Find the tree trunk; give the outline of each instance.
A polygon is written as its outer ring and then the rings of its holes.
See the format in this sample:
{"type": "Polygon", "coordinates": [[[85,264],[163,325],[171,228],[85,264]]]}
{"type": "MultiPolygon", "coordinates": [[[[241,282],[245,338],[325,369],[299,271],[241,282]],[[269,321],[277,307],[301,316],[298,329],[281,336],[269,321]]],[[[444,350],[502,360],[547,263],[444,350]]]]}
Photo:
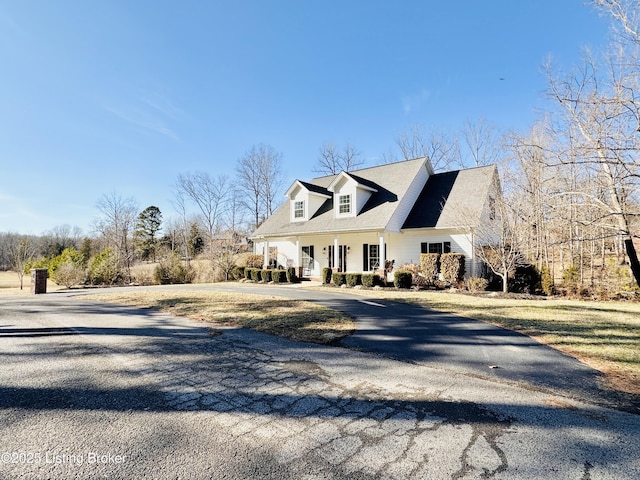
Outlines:
{"type": "Polygon", "coordinates": [[[630,237],[629,239],[625,239],[625,245],[627,254],[629,257],[631,269],[637,285],[640,287],[640,262],[637,255],[633,241],[630,237]]]}

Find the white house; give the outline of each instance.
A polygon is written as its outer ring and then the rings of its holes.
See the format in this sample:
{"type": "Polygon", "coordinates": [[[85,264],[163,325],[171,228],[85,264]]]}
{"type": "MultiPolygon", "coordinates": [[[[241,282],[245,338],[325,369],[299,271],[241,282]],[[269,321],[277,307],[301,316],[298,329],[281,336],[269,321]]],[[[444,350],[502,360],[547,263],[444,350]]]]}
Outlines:
{"type": "Polygon", "coordinates": [[[495,215],[492,211],[500,188],[495,165],[434,174],[428,158],[410,160],[316,178],[308,182],[296,180],[286,192],[287,199],[253,234],[254,252],[264,255],[265,265],[298,266],[305,277],[319,277],[324,266],[344,272],[372,272],[385,267],[385,261],[394,261],[395,269],[405,263],[419,263],[421,253],[463,253],[466,258],[466,277],[478,275],[480,266],[474,258],[472,223],[492,221],[495,215]]]}

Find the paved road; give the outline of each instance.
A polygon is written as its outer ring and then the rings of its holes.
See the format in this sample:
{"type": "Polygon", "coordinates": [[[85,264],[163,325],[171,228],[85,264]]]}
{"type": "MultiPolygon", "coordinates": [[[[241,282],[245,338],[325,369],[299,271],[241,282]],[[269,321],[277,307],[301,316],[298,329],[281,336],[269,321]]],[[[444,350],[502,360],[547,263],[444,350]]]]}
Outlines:
{"type": "Polygon", "coordinates": [[[602,381],[601,373],[571,357],[539,343],[527,336],[482,322],[405,303],[370,299],[332,288],[323,290],[282,286],[228,283],[200,288],[271,294],[312,301],[343,311],[355,318],[357,330],[353,335],[343,340],[340,345],[350,348],[408,362],[463,372],[470,375],[542,389],[605,406],[614,407],[633,413],[640,413],[640,401],[638,397],[607,389],[602,381]]]}
{"type": "Polygon", "coordinates": [[[0,479],[128,478],[193,479],[218,478],[328,479],[411,478],[450,479],[492,478],[508,479],[568,478],[583,479],[640,479],[640,416],[440,368],[430,368],[347,349],[300,344],[241,329],[209,330],[201,323],[137,309],[96,304],[84,300],[47,295],[34,297],[0,297],[0,479]]]}

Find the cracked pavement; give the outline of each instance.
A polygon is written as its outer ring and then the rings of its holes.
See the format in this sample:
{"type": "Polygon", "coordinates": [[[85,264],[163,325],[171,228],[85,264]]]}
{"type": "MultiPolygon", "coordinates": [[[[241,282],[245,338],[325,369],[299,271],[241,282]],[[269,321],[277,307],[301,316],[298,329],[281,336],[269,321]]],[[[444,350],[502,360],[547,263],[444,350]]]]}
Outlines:
{"type": "Polygon", "coordinates": [[[163,478],[430,479],[535,479],[539,478],[640,479],[640,417],[554,394],[475,377],[459,371],[406,363],[346,349],[297,343],[242,329],[222,328],[164,314],[61,297],[41,296],[0,298],[0,478],[163,478]]]}

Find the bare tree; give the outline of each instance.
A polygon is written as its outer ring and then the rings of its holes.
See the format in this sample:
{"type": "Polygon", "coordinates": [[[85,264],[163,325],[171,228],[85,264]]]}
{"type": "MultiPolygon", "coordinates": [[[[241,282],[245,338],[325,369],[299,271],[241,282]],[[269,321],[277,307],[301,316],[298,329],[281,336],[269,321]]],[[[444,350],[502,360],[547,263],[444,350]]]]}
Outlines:
{"type": "Polygon", "coordinates": [[[319,156],[314,171],[323,175],[334,175],[343,171],[347,172],[354,171],[366,163],[360,158],[361,154],[354,146],[348,143],[341,148],[336,147],[332,142],[326,142],[319,148],[319,156]]]}
{"type": "Polygon", "coordinates": [[[495,127],[485,118],[483,117],[476,121],[467,120],[462,130],[462,134],[464,141],[472,162],[472,166],[480,166],[493,164],[498,162],[502,151],[495,127]]]}
{"type": "Polygon", "coordinates": [[[116,254],[118,263],[125,273],[129,282],[131,278],[131,268],[134,254],[133,241],[133,234],[136,223],[138,208],[136,201],[131,197],[125,198],[114,192],[109,194],[105,194],[97,201],[96,205],[101,214],[94,222],[94,228],[104,239],[108,247],[111,247],[116,254]]]}
{"type": "Polygon", "coordinates": [[[409,132],[402,133],[396,137],[395,141],[400,150],[403,159],[408,160],[416,158],[426,157],[430,160],[431,165],[435,172],[439,172],[456,169],[462,167],[459,144],[457,137],[448,135],[443,132],[439,132],[432,129],[428,131],[421,125],[415,125],[409,132]]]}
{"type": "Polygon", "coordinates": [[[269,145],[261,144],[254,146],[241,157],[236,165],[237,187],[245,192],[244,208],[251,213],[253,223],[252,227],[256,228],[267,216],[271,215],[278,205],[276,199],[282,186],[281,167],[282,155],[269,145]]]}
{"type": "Polygon", "coordinates": [[[37,245],[32,237],[25,235],[12,234],[10,233],[5,236],[3,244],[6,249],[11,268],[15,271],[18,276],[21,290],[23,289],[23,284],[26,266],[28,262],[34,258],[37,252],[37,245]]]}
{"type": "Polygon", "coordinates": [[[198,209],[200,213],[200,218],[206,229],[208,238],[209,252],[213,252],[213,242],[216,234],[220,229],[227,207],[231,185],[228,177],[224,176],[211,177],[208,173],[198,172],[193,174],[189,174],[179,175],[175,189],[176,193],[176,202],[186,215],[186,207],[185,200],[190,200],[198,209]]]}
{"type": "Polygon", "coordinates": [[[636,103],[637,77],[634,69],[629,69],[624,57],[608,55],[604,69],[600,71],[592,55],[587,52],[581,67],[565,77],[557,79],[548,68],[550,94],[560,107],[560,119],[563,123],[570,148],[562,157],[565,164],[578,165],[596,171],[600,189],[606,195],[583,194],[593,205],[601,207],[601,218],[614,220],[614,230],[611,235],[624,243],[633,275],[640,287],[640,267],[633,243],[632,219],[640,215],[638,207],[638,182],[640,178],[640,163],[637,159],[640,148],[639,136],[637,132],[640,116],[640,104],[636,103]]]}

